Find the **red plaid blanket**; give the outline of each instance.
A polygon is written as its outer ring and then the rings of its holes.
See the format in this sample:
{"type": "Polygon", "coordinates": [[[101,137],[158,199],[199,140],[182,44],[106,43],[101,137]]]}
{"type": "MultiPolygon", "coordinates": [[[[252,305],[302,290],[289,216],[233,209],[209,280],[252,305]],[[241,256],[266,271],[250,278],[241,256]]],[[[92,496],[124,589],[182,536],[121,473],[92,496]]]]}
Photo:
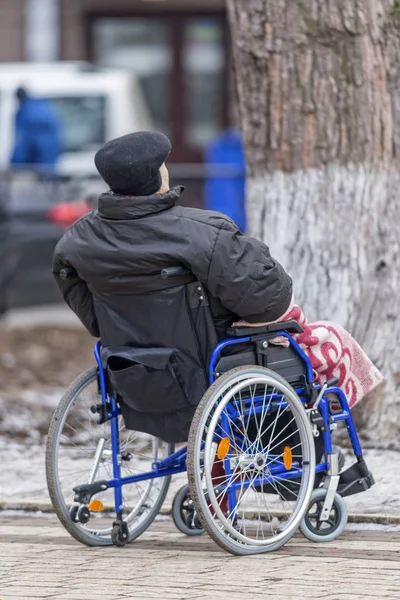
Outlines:
{"type": "MultiPolygon", "coordinates": [[[[338,386],[345,392],[350,408],[380,384],[383,379],[382,375],[351,335],[341,326],[328,321],[308,322],[299,306],[293,304],[288,311],[280,320],[282,322],[293,319],[297,321],[304,329],[304,333],[292,335],[307,355],[311,362],[317,380],[322,384],[334,376],[339,378],[338,386]]],[[[286,337],[278,336],[269,341],[277,345],[289,347],[289,342],[286,337]]],[[[263,323],[250,324],[244,321],[238,321],[235,325],[259,326],[263,323]]]]}
{"type": "MultiPolygon", "coordinates": [[[[311,362],[317,379],[322,384],[332,377],[339,377],[339,385],[346,395],[351,409],[357,402],[374,389],[383,379],[382,375],[351,335],[341,326],[328,321],[308,322],[299,306],[294,305],[288,313],[284,315],[283,321],[294,319],[303,327],[304,332],[293,336],[296,341],[308,356],[311,362]]],[[[282,337],[278,337],[270,342],[282,345],[289,345],[288,339],[282,337]]]]}

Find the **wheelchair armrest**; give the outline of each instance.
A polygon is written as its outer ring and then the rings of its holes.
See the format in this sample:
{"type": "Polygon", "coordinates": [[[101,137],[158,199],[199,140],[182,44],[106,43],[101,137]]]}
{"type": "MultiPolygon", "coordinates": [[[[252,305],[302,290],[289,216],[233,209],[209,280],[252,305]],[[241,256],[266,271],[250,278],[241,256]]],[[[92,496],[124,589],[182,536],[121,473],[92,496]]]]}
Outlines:
{"type": "Polygon", "coordinates": [[[176,266],[162,269],[161,271],[161,275],[162,279],[166,279],[172,277],[176,277],[183,276],[191,274],[191,271],[187,268],[182,265],[178,266],[176,266]]]}
{"type": "Polygon", "coordinates": [[[228,337],[240,337],[253,336],[257,334],[269,334],[274,333],[280,331],[285,331],[292,334],[302,333],[304,330],[298,322],[294,320],[288,320],[288,321],[255,327],[242,326],[238,327],[232,327],[228,328],[227,333],[228,337]]]}

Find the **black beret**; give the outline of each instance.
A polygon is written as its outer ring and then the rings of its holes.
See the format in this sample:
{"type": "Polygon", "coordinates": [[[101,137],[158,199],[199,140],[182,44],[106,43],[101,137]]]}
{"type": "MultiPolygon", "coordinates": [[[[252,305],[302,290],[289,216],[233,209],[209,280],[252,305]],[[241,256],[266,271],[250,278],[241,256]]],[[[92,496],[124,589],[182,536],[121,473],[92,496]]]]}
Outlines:
{"type": "Polygon", "coordinates": [[[122,136],[108,142],[99,149],[95,156],[95,164],[98,172],[113,192],[122,195],[143,196],[155,193],[159,190],[162,184],[159,169],[171,151],[171,144],[169,139],[162,133],[150,131],[141,131],[122,136]]]}

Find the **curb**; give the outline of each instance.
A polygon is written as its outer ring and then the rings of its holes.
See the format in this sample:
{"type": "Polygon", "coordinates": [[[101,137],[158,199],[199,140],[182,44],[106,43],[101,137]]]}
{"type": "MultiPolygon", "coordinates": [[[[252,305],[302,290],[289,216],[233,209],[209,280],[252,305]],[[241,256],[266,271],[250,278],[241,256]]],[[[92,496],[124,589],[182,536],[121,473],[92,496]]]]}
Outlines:
{"type": "MultiPolygon", "coordinates": [[[[400,525],[400,515],[389,515],[378,513],[350,513],[348,517],[348,523],[370,523],[382,525],[400,525]]],[[[53,506],[49,503],[39,503],[19,502],[15,503],[11,502],[0,502],[0,515],[1,517],[1,512],[11,510],[23,513],[32,513],[41,512],[47,514],[54,514],[53,506]]],[[[171,515],[171,505],[167,505],[162,507],[159,513],[160,515],[169,516],[171,515]]]]}
{"type": "Polygon", "coordinates": [[[349,514],[348,518],[348,522],[353,523],[372,523],[382,525],[400,525],[400,515],[388,515],[376,513],[370,513],[372,514],[364,513],[358,514],[349,514]]]}

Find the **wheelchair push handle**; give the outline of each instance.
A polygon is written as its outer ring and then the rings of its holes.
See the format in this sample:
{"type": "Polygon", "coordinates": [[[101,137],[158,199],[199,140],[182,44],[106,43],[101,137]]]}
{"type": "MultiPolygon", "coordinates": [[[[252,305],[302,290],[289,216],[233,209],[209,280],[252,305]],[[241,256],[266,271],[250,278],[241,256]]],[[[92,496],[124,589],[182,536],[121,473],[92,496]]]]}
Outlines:
{"type": "Polygon", "coordinates": [[[162,279],[166,279],[172,277],[182,276],[191,274],[190,270],[187,268],[183,266],[174,266],[176,267],[172,267],[166,268],[161,270],[161,275],[162,279]]]}
{"type": "Polygon", "coordinates": [[[77,273],[74,268],[70,267],[68,268],[64,268],[60,270],[59,275],[62,280],[65,280],[74,276],[75,275],[77,275],[77,273]]]}

